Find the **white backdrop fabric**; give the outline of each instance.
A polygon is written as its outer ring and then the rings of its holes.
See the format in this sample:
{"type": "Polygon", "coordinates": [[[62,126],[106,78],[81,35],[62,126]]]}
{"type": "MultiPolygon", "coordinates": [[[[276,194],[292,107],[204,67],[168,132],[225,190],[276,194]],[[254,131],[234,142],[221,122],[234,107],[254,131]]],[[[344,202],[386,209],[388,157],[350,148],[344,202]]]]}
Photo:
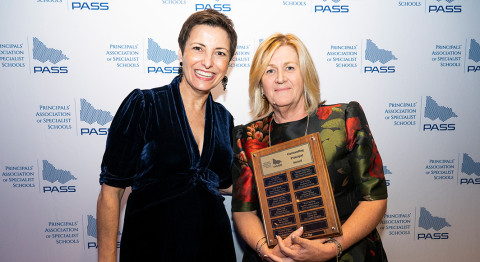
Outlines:
{"type": "MultiPolygon", "coordinates": [[[[97,252],[96,223],[96,202],[100,186],[98,182],[101,160],[110,123],[123,98],[134,88],[147,89],[168,84],[178,71],[177,38],[182,23],[194,11],[213,8],[225,13],[234,21],[239,38],[237,52],[229,71],[229,83],[226,92],[219,86],[213,92],[215,100],[225,105],[234,116],[236,125],[252,121],[248,98],[248,71],[256,48],[263,39],[276,32],[296,34],[304,41],[314,59],[321,81],[321,96],[329,104],[356,100],[363,106],[384,163],[389,195],[388,210],[379,228],[390,261],[478,261],[480,181],[480,140],[478,136],[480,103],[480,2],[473,0],[357,0],[281,0],[263,1],[241,0],[139,0],[135,1],[1,0],[0,5],[0,134],[0,193],[0,262],[32,261],[96,261],[97,252]]],[[[242,256],[241,243],[237,241],[238,258],[242,256]]],[[[230,198],[226,197],[225,206],[230,211],[230,198]]]]}

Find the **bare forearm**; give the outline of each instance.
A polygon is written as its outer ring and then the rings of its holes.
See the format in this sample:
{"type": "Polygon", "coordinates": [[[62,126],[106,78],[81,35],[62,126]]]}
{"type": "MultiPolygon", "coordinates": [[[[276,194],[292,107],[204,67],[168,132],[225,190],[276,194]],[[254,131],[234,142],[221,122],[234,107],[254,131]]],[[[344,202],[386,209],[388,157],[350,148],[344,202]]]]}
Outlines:
{"type": "Polygon", "coordinates": [[[218,189],[221,194],[226,195],[232,195],[232,186],[229,187],[224,189],[218,189]]]}
{"type": "Polygon", "coordinates": [[[97,226],[98,262],[116,262],[117,246],[117,237],[119,226],[120,203],[123,195],[123,189],[117,189],[103,185],[97,203],[97,226]]]}
{"type": "Polygon", "coordinates": [[[387,201],[385,198],[384,200],[366,201],[362,201],[352,214],[342,226],[343,236],[336,238],[341,244],[344,250],[348,248],[356,243],[365,237],[371,232],[372,232],[379,223],[383,217],[386,211],[387,205],[387,201]]]}
{"type": "Polygon", "coordinates": [[[263,228],[263,224],[257,216],[255,211],[251,211],[249,212],[233,212],[233,218],[237,231],[248,245],[253,249],[255,249],[257,243],[261,238],[265,237],[265,233],[263,228]]]}

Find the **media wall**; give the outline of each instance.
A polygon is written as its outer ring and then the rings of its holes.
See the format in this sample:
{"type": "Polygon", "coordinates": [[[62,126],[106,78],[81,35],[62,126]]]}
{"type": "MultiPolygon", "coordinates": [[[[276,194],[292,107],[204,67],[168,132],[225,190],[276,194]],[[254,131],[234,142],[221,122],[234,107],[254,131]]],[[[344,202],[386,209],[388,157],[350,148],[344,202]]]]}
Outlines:
{"type": "MultiPolygon", "coordinates": [[[[362,105],[383,160],[389,195],[388,210],[379,228],[390,261],[477,261],[480,236],[480,141],[478,137],[480,104],[480,2],[473,0],[311,0],[279,0],[263,1],[241,0],[114,0],[106,1],[36,0],[1,0],[0,5],[0,195],[0,262],[32,261],[97,261],[96,202],[100,187],[98,182],[101,160],[110,123],[118,107],[127,94],[135,88],[147,89],[168,84],[178,71],[178,32],[185,19],[195,11],[211,8],[224,12],[234,21],[239,38],[236,56],[230,66],[227,91],[218,86],[213,92],[215,100],[225,105],[235,117],[235,125],[252,121],[248,98],[248,72],[255,50],[261,41],[274,32],[294,33],[304,41],[314,59],[320,77],[322,98],[331,104],[356,100],[362,105]]],[[[230,198],[226,197],[225,206],[230,211],[230,198]]],[[[241,242],[237,242],[238,258],[241,254],[241,242]]]]}

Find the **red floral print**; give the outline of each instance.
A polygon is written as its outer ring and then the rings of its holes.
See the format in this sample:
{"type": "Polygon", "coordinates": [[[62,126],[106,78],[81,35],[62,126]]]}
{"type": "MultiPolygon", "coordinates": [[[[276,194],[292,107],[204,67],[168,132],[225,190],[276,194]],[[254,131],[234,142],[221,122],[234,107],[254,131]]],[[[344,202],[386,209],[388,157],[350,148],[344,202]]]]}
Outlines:
{"type": "Polygon", "coordinates": [[[341,104],[335,104],[337,105],[325,106],[320,106],[317,111],[317,113],[318,119],[325,120],[330,116],[332,112],[332,108],[341,106],[339,105],[341,104]]]}
{"type": "Polygon", "coordinates": [[[383,180],[385,179],[383,169],[383,165],[381,157],[379,153],[375,142],[373,140],[372,156],[371,154],[370,163],[370,167],[369,174],[373,177],[375,177],[383,180]]]}
{"type": "Polygon", "coordinates": [[[355,135],[356,131],[361,130],[361,126],[360,119],[357,117],[351,117],[353,118],[348,118],[346,121],[346,130],[347,134],[346,138],[346,142],[348,150],[352,150],[355,142],[355,135]]]}
{"type": "Polygon", "coordinates": [[[254,178],[253,173],[250,168],[249,166],[243,165],[242,166],[242,171],[237,183],[236,184],[235,193],[236,191],[236,197],[245,203],[248,202],[253,202],[257,200],[256,194],[252,193],[254,182],[254,178]]]}
{"type": "Polygon", "coordinates": [[[255,132],[256,131],[255,124],[251,124],[250,126],[247,126],[247,136],[249,137],[253,137],[253,135],[255,132]]]}
{"type": "Polygon", "coordinates": [[[263,142],[258,141],[260,140],[254,139],[247,139],[246,143],[245,144],[245,152],[248,160],[251,161],[251,153],[257,150],[267,147],[267,143],[263,142]]]}
{"type": "Polygon", "coordinates": [[[255,125],[258,130],[261,130],[263,127],[264,123],[261,121],[257,121],[256,120],[255,125]]]}
{"type": "Polygon", "coordinates": [[[237,156],[238,159],[240,163],[247,163],[248,160],[247,160],[246,156],[245,151],[241,151],[237,156]]]}
{"type": "Polygon", "coordinates": [[[263,139],[263,133],[259,131],[256,131],[254,135],[254,139],[256,139],[260,141],[264,140],[263,139]]]}

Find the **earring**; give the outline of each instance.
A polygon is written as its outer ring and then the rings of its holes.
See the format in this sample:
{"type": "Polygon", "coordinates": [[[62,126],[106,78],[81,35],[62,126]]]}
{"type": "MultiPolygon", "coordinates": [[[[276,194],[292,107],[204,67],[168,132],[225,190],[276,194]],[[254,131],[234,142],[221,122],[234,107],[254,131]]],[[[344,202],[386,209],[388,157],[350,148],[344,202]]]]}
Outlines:
{"type": "Polygon", "coordinates": [[[261,94],[261,96],[264,100],[265,98],[265,96],[263,88],[262,83],[259,83],[259,87],[261,94]]]}
{"type": "Polygon", "coordinates": [[[225,92],[226,88],[228,82],[228,78],[229,77],[225,76],[224,77],[221,82],[222,82],[223,89],[225,92]]]}
{"type": "Polygon", "coordinates": [[[180,67],[178,69],[178,74],[180,77],[181,79],[183,76],[183,62],[180,62],[180,67]]]}

